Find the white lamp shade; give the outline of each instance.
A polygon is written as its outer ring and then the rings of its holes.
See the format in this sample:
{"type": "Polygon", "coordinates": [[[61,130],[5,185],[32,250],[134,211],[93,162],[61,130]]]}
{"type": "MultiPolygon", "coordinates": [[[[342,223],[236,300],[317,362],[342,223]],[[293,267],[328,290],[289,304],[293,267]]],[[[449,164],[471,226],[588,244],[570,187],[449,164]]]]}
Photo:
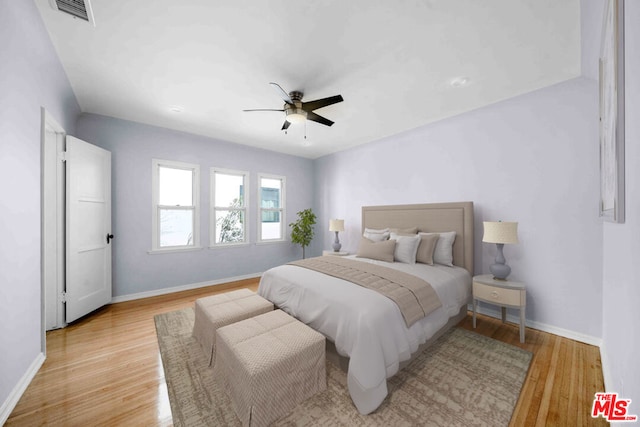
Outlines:
{"type": "Polygon", "coordinates": [[[503,244],[513,244],[518,243],[517,228],[518,222],[492,222],[486,221],[483,222],[484,228],[483,242],[503,244]]]}
{"type": "Polygon", "coordinates": [[[340,232],[344,231],[344,220],[340,219],[331,219],[330,222],[329,231],[336,231],[340,232]]]}

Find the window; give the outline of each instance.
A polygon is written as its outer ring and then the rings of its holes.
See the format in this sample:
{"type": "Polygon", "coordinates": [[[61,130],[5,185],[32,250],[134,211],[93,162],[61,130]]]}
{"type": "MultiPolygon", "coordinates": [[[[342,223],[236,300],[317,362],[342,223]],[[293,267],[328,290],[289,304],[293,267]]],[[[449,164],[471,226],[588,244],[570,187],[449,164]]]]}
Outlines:
{"type": "Polygon", "coordinates": [[[279,241],[284,240],[285,199],[285,177],[265,175],[260,174],[258,177],[259,216],[258,233],[258,242],[279,241]]]}
{"type": "Polygon", "coordinates": [[[175,250],[194,248],[199,247],[199,165],[164,160],[152,159],[153,211],[152,224],[153,228],[152,243],[152,251],[175,250]]]}
{"type": "Polygon", "coordinates": [[[220,246],[247,243],[248,239],[246,226],[247,216],[249,172],[211,168],[211,208],[210,212],[211,218],[211,246],[220,246]]]}

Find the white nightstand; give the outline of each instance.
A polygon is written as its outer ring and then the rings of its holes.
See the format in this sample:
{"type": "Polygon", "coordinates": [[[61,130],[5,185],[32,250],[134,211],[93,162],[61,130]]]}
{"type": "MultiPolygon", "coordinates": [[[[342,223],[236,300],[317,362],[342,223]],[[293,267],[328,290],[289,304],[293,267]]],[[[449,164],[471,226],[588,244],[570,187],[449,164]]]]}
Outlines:
{"type": "Polygon", "coordinates": [[[323,250],[323,256],[345,256],[349,255],[349,252],[343,251],[336,252],[332,250],[323,250]]]}
{"type": "Polygon", "coordinates": [[[477,300],[501,306],[502,321],[506,322],[506,307],[520,308],[520,342],[525,343],[525,318],[526,296],[526,289],[523,283],[506,280],[498,280],[494,279],[492,274],[486,274],[473,277],[472,287],[473,295],[473,327],[476,327],[477,300]]]}

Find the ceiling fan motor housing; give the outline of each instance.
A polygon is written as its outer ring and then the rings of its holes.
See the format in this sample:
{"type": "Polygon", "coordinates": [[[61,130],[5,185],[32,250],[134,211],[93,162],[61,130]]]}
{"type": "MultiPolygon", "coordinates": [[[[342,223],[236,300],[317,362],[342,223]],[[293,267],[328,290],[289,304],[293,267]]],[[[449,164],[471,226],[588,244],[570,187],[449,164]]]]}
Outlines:
{"type": "Polygon", "coordinates": [[[289,96],[294,103],[301,102],[301,101],[303,97],[303,92],[297,91],[291,91],[289,94],[289,96]]]}

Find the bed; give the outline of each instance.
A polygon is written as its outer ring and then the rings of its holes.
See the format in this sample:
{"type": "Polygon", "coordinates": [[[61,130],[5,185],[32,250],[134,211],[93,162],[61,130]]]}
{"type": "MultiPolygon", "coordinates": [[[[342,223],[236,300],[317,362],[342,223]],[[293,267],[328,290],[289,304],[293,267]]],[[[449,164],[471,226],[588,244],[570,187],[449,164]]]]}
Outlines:
{"type": "Polygon", "coordinates": [[[473,274],[473,202],[449,203],[362,207],[362,230],[390,228],[403,229],[415,227],[422,232],[456,232],[456,237],[452,248],[453,266],[401,263],[350,257],[360,262],[386,266],[428,280],[443,305],[408,327],[398,306],[390,299],[374,291],[344,280],[309,269],[287,264],[273,268],[264,273],[257,292],[283,310],[326,336],[342,359],[339,364],[347,364],[347,385],[354,404],[360,413],[367,414],[376,410],[388,393],[386,380],[394,375],[416,355],[447,330],[464,318],[471,295],[471,278],[473,274]]]}

